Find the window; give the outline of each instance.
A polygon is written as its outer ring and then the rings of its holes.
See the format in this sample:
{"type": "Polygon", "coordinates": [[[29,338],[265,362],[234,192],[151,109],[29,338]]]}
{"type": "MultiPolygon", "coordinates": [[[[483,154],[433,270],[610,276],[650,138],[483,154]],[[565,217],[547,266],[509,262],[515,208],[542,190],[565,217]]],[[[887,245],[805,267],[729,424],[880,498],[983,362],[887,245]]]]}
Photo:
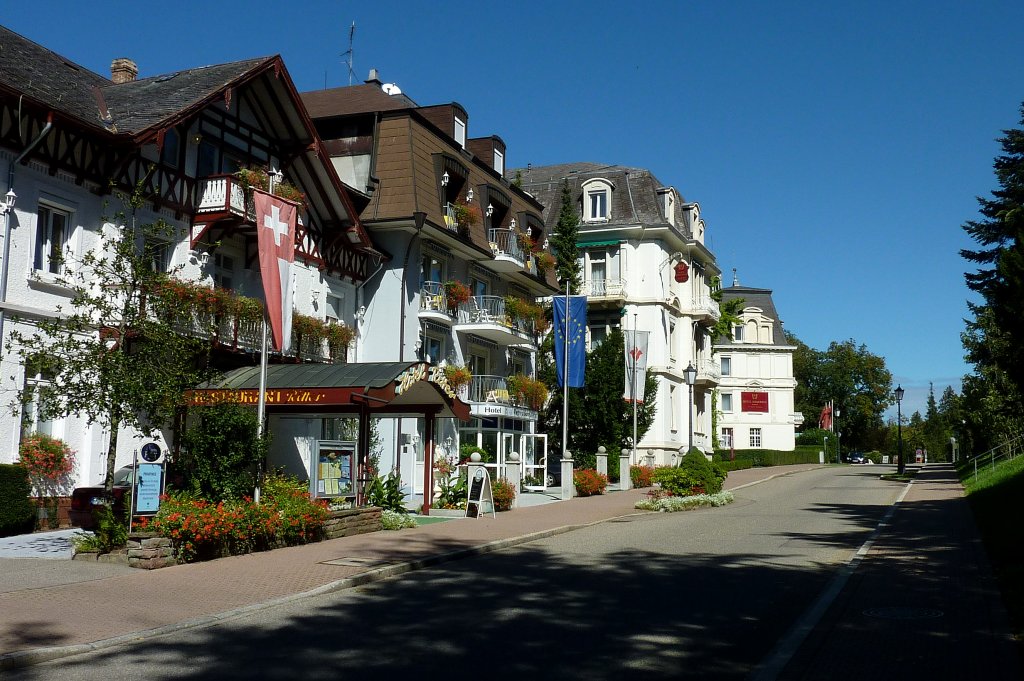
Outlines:
{"type": "Polygon", "coordinates": [[[608,333],[607,327],[602,323],[600,326],[589,326],[590,336],[590,341],[589,350],[594,350],[599,347],[604,342],[607,337],[608,333]]]}
{"type": "Polygon", "coordinates": [[[215,285],[224,289],[234,290],[235,268],[235,257],[218,252],[214,254],[214,272],[213,276],[215,285]]]}
{"type": "Polygon", "coordinates": [[[331,292],[326,295],[326,319],[333,322],[341,322],[344,318],[344,294],[331,292]]]}
{"type": "Polygon", "coordinates": [[[466,123],[458,117],[455,117],[454,122],[454,136],[455,140],[461,147],[465,147],[466,139],[466,123]]]}
{"type": "Polygon", "coordinates": [[[487,295],[489,287],[489,282],[482,278],[471,274],[470,281],[470,286],[471,296],[478,297],[487,295]]]}
{"type": "Polygon", "coordinates": [[[722,447],[732,449],[734,441],[734,437],[733,428],[729,427],[730,428],[722,428],[722,441],[721,443],[722,447]]]}
{"type": "Polygon", "coordinates": [[[433,363],[439,363],[444,357],[444,338],[440,335],[428,333],[424,336],[423,351],[423,360],[433,363]]]}
{"type": "Polygon", "coordinates": [[[741,324],[733,326],[733,339],[738,342],[742,342],[744,337],[744,328],[741,324]]]}
{"type": "Polygon", "coordinates": [[[41,416],[42,407],[46,399],[46,394],[50,390],[54,376],[52,372],[46,368],[44,362],[37,359],[29,359],[25,366],[25,383],[22,397],[21,430],[22,437],[35,433],[54,435],[54,422],[41,416]]]}
{"type": "Polygon", "coordinates": [[[40,205],[37,214],[37,230],[34,263],[35,270],[57,274],[61,273],[61,267],[69,241],[69,233],[71,221],[71,216],[69,212],[45,205],[40,205]]]}
{"type": "Polygon", "coordinates": [[[428,282],[443,283],[445,275],[445,262],[437,256],[430,254],[424,254],[421,264],[421,286],[428,282]]]}
{"type": "Polygon", "coordinates": [[[721,397],[721,408],[723,412],[733,412],[733,395],[730,393],[722,393],[720,397],[721,397]]]}
{"type": "Polygon", "coordinates": [[[608,215],[607,211],[608,195],[606,190],[602,189],[588,192],[589,209],[588,216],[588,220],[607,220],[608,215]]]}
{"type": "Polygon", "coordinates": [[[504,155],[502,151],[495,149],[494,152],[494,170],[500,175],[504,175],[504,155]]]}
{"type": "Polygon", "coordinates": [[[179,136],[176,130],[172,128],[165,131],[161,153],[161,161],[165,164],[174,167],[178,167],[179,163],[179,136]]]}
{"type": "Polygon", "coordinates": [[[678,431],[679,415],[678,392],[676,386],[670,386],[670,392],[669,396],[670,406],[670,430],[674,431],[678,431]]]}
{"type": "Polygon", "coordinates": [[[752,448],[761,448],[761,428],[751,428],[749,432],[749,446],[752,448]]]}
{"type": "Polygon", "coordinates": [[[731,367],[731,357],[721,357],[720,361],[721,367],[721,376],[732,376],[731,367]]]}
{"type": "Polygon", "coordinates": [[[158,239],[147,239],[144,248],[143,254],[150,268],[155,272],[163,273],[167,271],[170,263],[171,247],[169,243],[158,239]]]}
{"type": "Polygon", "coordinates": [[[669,326],[668,340],[670,361],[675,362],[676,352],[675,353],[676,326],[676,322],[670,319],[669,326]]]}

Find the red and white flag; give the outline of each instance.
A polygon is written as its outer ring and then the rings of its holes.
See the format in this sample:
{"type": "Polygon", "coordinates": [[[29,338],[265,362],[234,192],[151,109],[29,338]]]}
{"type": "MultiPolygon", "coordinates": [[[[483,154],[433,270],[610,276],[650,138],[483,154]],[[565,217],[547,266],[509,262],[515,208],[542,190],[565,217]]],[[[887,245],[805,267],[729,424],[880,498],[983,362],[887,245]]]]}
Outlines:
{"type": "Polygon", "coordinates": [[[643,403],[645,390],[649,331],[634,331],[624,330],[625,359],[626,363],[624,400],[631,402],[643,403]],[[634,398],[634,387],[636,394],[634,398]]]}
{"type": "Polygon", "coordinates": [[[297,209],[295,204],[260,190],[253,190],[261,277],[263,282],[268,320],[271,326],[273,347],[283,352],[289,350],[291,338],[292,304],[291,265],[294,261],[294,246],[297,209]]]}

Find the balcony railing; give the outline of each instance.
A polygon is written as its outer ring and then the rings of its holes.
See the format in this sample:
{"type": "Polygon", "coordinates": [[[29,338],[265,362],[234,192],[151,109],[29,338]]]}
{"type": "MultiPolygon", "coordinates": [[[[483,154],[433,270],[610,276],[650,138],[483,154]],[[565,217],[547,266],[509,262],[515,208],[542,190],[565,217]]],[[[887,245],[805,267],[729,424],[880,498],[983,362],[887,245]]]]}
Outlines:
{"type": "Polygon", "coordinates": [[[510,394],[507,377],[495,375],[478,375],[472,377],[468,387],[467,397],[469,402],[484,403],[492,403],[516,406],[528,409],[535,409],[515,395],[510,394]]]}
{"type": "Polygon", "coordinates": [[[710,359],[701,359],[696,363],[697,373],[697,380],[706,381],[719,382],[721,378],[721,372],[720,367],[717,361],[710,359]]]}
{"type": "Polygon", "coordinates": [[[420,291],[420,310],[424,311],[439,312],[444,314],[448,314],[447,300],[442,283],[433,281],[427,281],[422,284],[420,291]]]}
{"type": "Polygon", "coordinates": [[[518,318],[514,319],[505,312],[505,298],[501,296],[474,296],[458,307],[457,324],[484,324],[501,326],[526,335],[534,333],[533,320],[518,318]]]}
{"type": "Polygon", "coordinates": [[[516,232],[512,229],[501,228],[497,229],[489,229],[488,236],[491,250],[496,257],[501,256],[507,257],[515,260],[521,268],[527,259],[527,254],[519,242],[516,232]]]}
{"type": "Polygon", "coordinates": [[[694,313],[709,318],[713,321],[717,321],[721,316],[719,303],[709,297],[694,297],[692,303],[692,309],[694,313]]]}
{"type": "MultiPolygon", "coordinates": [[[[239,318],[233,315],[218,315],[208,312],[194,311],[175,320],[174,328],[177,333],[189,337],[212,341],[220,348],[241,352],[259,352],[262,341],[262,330],[261,323],[239,318]]],[[[293,330],[290,350],[284,355],[305,361],[331,363],[347,362],[347,349],[343,348],[334,352],[326,339],[303,338],[293,330]]]]}
{"type": "Polygon", "coordinates": [[[580,293],[589,297],[593,297],[597,298],[606,297],[621,298],[625,297],[625,282],[621,279],[591,279],[583,282],[580,293]]]}
{"type": "Polygon", "coordinates": [[[197,185],[198,196],[196,212],[200,214],[205,213],[230,213],[245,217],[255,217],[247,208],[244,187],[232,175],[218,175],[199,179],[197,185]]]}

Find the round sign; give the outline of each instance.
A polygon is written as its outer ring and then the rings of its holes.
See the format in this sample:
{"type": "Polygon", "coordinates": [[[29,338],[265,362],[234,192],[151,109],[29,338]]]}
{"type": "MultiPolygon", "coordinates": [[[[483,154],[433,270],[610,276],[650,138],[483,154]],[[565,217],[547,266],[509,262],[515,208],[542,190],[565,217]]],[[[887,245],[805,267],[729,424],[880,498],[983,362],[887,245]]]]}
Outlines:
{"type": "Polygon", "coordinates": [[[160,447],[155,443],[147,443],[141,447],[141,457],[146,461],[151,463],[157,461],[161,455],[160,447]]]}

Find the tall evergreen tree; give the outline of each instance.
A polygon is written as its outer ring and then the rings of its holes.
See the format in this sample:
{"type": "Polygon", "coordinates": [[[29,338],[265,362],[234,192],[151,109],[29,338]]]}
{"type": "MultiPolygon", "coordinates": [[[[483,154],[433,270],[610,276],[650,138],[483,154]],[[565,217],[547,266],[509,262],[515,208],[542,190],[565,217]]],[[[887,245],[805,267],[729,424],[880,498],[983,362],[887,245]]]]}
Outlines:
{"type": "Polygon", "coordinates": [[[571,294],[577,294],[582,284],[577,243],[580,219],[567,178],[563,183],[559,216],[553,233],[550,239],[550,244],[556,259],[555,271],[561,290],[565,290],[567,280],[571,294]]]}
{"type": "MultiPolygon", "coordinates": [[[[1003,152],[993,163],[1000,188],[992,192],[992,198],[977,197],[983,219],[968,221],[964,226],[965,230],[980,247],[976,250],[963,249],[960,254],[970,262],[978,265],[978,271],[965,273],[967,286],[982,296],[983,304],[968,303],[975,319],[969,322],[965,342],[969,360],[979,369],[993,368],[1006,374],[1007,378],[1019,389],[1024,386],[1024,354],[1018,350],[1024,341],[1024,129],[1004,130],[1004,137],[1000,139],[1003,152]]],[[[1024,104],[1021,111],[1024,126],[1024,104]]]]}

